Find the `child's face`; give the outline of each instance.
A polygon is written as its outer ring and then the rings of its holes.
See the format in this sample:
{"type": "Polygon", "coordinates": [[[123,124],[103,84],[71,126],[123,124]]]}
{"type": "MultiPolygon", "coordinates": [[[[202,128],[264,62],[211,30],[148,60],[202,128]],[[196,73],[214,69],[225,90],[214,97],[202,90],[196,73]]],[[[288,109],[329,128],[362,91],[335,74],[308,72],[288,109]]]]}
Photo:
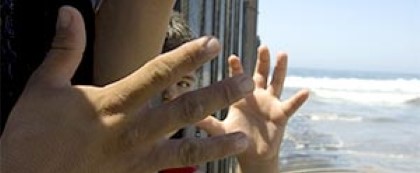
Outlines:
{"type": "Polygon", "coordinates": [[[162,96],[162,98],[163,102],[167,102],[172,100],[187,92],[194,90],[196,86],[196,75],[195,71],[193,71],[183,76],[181,80],[180,80],[163,91],[162,96]]]}

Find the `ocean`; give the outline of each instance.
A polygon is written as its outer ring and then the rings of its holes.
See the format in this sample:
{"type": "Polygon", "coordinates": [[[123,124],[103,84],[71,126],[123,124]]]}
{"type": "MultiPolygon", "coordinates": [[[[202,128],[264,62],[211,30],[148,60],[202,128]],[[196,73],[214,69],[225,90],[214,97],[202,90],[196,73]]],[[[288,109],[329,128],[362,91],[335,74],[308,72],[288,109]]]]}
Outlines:
{"type": "Polygon", "coordinates": [[[409,173],[420,172],[420,75],[404,74],[389,74],[382,72],[361,72],[322,70],[297,69],[288,70],[284,92],[281,98],[287,98],[301,88],[308,88],[311,93],[310,98],[300,110],[290,119],[281,148],[280,159],[282,172],[370,172],[391,173],[400,172],[409,173]]]}

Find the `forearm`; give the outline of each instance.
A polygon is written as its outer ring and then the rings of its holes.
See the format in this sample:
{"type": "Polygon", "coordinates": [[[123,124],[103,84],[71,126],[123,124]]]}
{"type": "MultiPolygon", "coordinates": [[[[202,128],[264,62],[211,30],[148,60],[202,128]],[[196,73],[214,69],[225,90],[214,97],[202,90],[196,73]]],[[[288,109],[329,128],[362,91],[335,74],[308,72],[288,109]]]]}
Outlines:
{"type": "Polygon", "coordinates": [[[160,53],[165,36],[174,0],[106,0],[102,5],[96,17],[96,32],[95,47],[94,70],[94,79],[96,84],[103,85],[121,78],[132,72],[160,53]]]}
{"type": "Polygon", "coordinates": [[[279,164],[278,159],[273,159],[273,160],[261,162],[255,161],[250,160],[249,162],[240,160],[237,162],[239,162],[236,167],[236,173],[257,173],[255,172],[262,173],[279,173],[279,164]]]}

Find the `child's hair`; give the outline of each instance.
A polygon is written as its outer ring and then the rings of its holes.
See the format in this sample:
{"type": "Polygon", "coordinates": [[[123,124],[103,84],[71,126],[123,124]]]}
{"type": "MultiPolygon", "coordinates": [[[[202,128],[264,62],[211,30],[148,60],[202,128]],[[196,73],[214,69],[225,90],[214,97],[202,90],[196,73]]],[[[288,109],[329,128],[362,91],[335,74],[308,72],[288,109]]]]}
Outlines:
{"type": "Polygon", "coordinates": [[[195,38],[192,33],[192,32],[181,14],[177,12],[173,12],[169,23],[168,30],[166,34],[166,36],[163,48],[162,53],[165,53],[174,49],[175,49],[183,44],[192,40],[195,38]]]}

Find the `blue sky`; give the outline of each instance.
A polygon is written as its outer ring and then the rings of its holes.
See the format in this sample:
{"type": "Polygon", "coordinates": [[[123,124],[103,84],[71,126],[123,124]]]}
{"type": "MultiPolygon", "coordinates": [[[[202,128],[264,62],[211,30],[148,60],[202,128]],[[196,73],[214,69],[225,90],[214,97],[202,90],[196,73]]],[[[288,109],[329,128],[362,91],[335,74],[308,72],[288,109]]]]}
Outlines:
{"type": "Polygon", "coordinates": [[[372,71],[399,72],[420,74],[420,0],[259,0],[259,6],[258,33],[261,37],[262,43],[268,45],[273,56],[277,51],[286,51],[289,55],[289,67],[296,67],[372,71]]]}

